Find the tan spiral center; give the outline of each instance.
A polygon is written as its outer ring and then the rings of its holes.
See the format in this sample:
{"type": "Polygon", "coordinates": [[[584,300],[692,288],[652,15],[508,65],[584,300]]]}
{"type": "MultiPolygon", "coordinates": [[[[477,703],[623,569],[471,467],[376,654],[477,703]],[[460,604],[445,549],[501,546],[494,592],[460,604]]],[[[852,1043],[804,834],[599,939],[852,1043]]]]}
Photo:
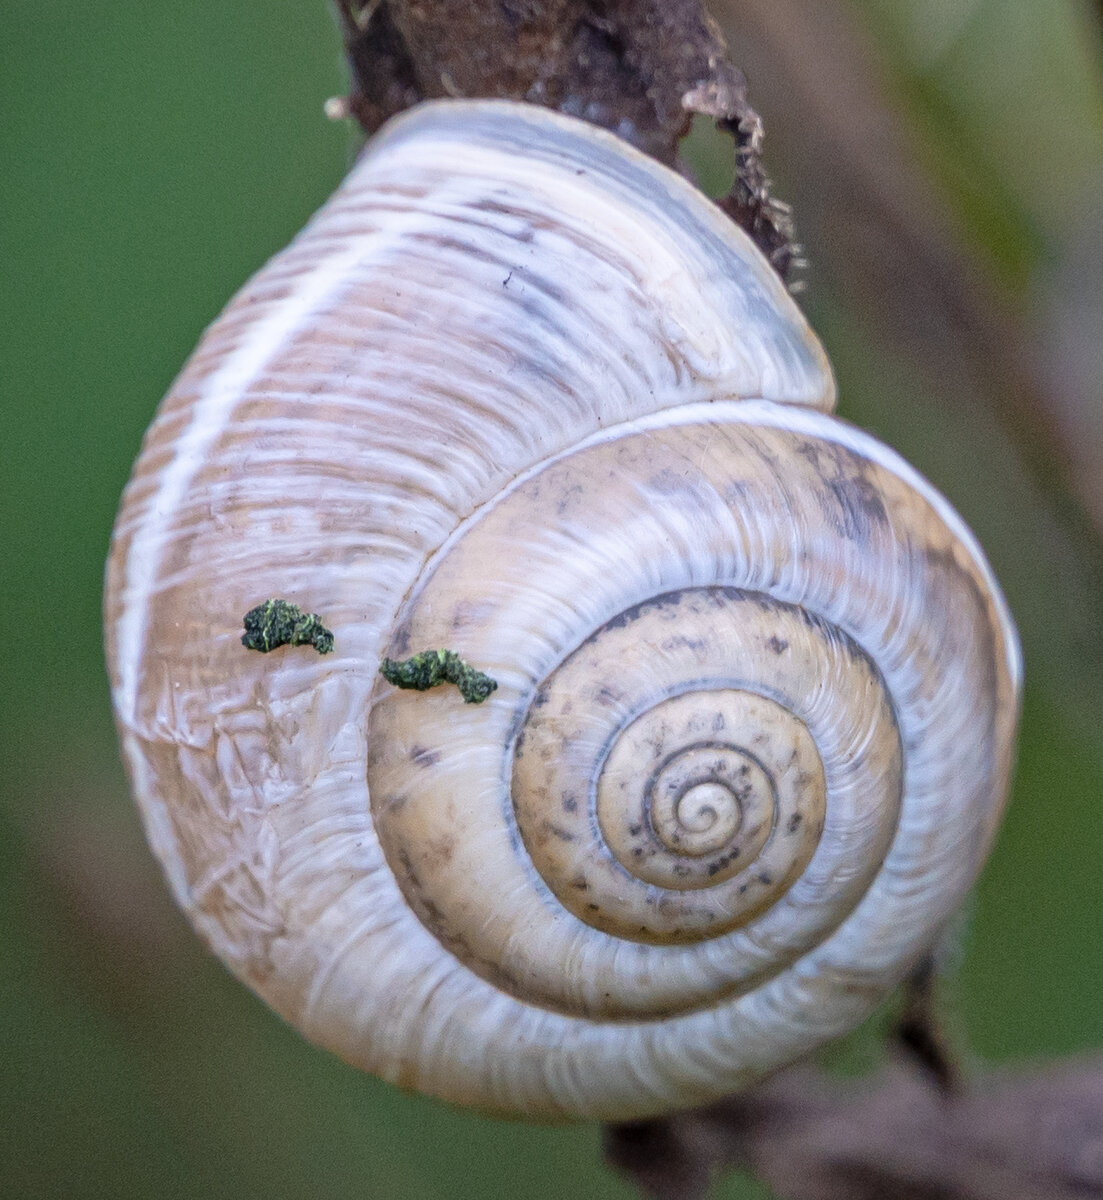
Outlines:
{"type": "Polygon", "coordinates": [[[652,789],[651,800],[652,827],[659,838],[669,849],[692,856],[707,855],[722,848],[739,828],[743,820],[743,804],[753,797],[761,800],[764,791],[761,782],[768,788],[768,779],[759,782],[758,797],[754,797],[753,785],[746,778],[741,785],[738,777],[725,780],[710,778],[687,785],[684,779],[686,764],[684,758],[698,758],[702,755],[714,760],[711,771],[732,776],[745,775],[759,768],[734,751],[719,748],[703,747],[696,751],[691,750],[664,769],[652,789]],[[725,759],[734,759],[736,765],[725,773],[725,759]]]}
{"type": "Polygon", "coordinates": [[[756,862],[758,871],[741,894],[738,912],[746,912],[803,857],[807,840],[772,836],[780,824],[788,834],[798,834],[816,800],[810,785],[821,779],[818,756],[805,726],[770,699],[737,689],[690,691],[655,705],[624,729],[614,743],[597,781],[596,812],[609,851],[633,875],[659,887],[684,890],[717,886],[756,862]]]}
{"type": "Polygon", "coordinates": [[[512,792],[517,823],[535,868],[563,905],[588,924],[635,941],[693,942],[742,925],[788,889],[813,855],[824,820],[826,787],[820,755],[805,723],[780,703],[745,686],[726,686],[688,678],[665,696],[631,667],[631,656],[658,647],[709,598],[689,593],[621,615],[576,651],[545,681],[529,711],[514,759],[512,792]],[[596,704],[581,707],[578,698],[594,694],[594,679],[604,681],[596,704]]]}

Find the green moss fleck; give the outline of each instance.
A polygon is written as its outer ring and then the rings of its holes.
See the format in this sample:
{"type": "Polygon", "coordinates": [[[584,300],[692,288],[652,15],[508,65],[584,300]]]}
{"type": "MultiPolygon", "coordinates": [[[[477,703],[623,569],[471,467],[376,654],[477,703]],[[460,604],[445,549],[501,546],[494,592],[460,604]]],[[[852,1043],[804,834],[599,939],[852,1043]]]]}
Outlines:
{"type": "Polygon", "coordinates": [[[240,641],[247,648],[265,653],[285,645],[311,645],[320,654],[330,653],[334,646],[334,634],[323,625],[317,614],[305,613],[296,605],[281,599],[271,599],[247,612],[243,619],[245,632],[240,641]]]}
{"type": "Polygon", "coordinates": [[[399,688],[423,691],[444,683],[456,685],[466,703],[481,703],[498,687],[497,682],[465,661],[452,650],[428,650],[401,661],[384,658],[379,670],[386,680],[399,688]]]}

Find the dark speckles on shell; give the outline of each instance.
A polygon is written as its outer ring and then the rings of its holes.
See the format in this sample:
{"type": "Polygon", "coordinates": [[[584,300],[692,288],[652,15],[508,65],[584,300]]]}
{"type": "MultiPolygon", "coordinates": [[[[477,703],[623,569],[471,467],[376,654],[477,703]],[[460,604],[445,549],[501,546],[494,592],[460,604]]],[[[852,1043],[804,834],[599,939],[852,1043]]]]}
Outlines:
{"type": "Polygon", "coordinates": [[[815,478],[822,480],[824,498],[823,510],[844,538],[868,544],[873,537],[890,531],[890,518],[884,502],[883,494],[875,476],[877,470],[869,461],[837,442],[804,440],[796,450],[809,464],[815,478]]]}
{"type": "Polygon", "coordinates": [[[857,541],[868,542],[876,531],[883,529],[888,523],[888,516],[881,498],[874,484],[860,473],[848,476],[840,476],[826,481],[835,499],[842,517],[842,528],[845,536],[857,541]]]}
{"type": "Polygon", "coordinates": [[[441,757],[439,751],[432,750],[421,746],[416,746],[411,749],[410,754],[411,760],[419,767],[424,769],[431,768],[439,762],[441,757]]]}
{"type": "Polygon", "coordinates": [[[544,822],[543,830],[548,834],[563,842],[569,843],[575,840],[574,834],[551,821],[544,822]]]}

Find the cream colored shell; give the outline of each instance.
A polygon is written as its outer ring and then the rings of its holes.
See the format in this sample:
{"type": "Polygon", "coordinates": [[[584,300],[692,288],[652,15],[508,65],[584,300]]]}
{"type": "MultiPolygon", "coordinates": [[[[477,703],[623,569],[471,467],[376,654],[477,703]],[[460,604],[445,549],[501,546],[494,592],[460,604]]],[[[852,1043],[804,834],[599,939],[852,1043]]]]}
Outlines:
{"type": "Polygon", "coordinates": [[[306,230],[250,282],[206,334],[158,413],[126,493],[109,564],[105,619],[116,716],[146,829],[178,901],[219,957],[309,1038],[401,1085],[499,1112],[626,1119],[706,1100],[735,1089],[856,1024],[932,943],[974,879],[992,839],[1007,787],[1019,682],[1018,646],[1002,599],[974,539],[942,498],[890,450],[834,417],[831,369],[797,309],[751,242],[685,181],[603,132],[536,108],[498,102],[423,105],[389,126],[306,230]],[[446,646],[499,682],[486,704],[465,706],[455,688],[399,693],[376,674],[380,659],[446,646]],[[263,656],[240,645],[241,615],[274,595],[320,614],[337,639],[332,655],[288,647],[263,656]]]}

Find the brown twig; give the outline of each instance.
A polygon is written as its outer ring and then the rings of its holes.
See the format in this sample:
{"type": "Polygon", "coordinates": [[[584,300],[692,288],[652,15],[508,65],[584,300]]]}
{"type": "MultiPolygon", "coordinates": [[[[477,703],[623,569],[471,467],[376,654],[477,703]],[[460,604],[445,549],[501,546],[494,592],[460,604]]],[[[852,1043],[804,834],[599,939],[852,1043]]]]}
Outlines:
{"type": "Polygon", "coordinates": [[[520,100],[553,108],[608,128],[669,166],[678,162],[678,147],[696,113],[714,118],[735,140],[735,182],[722,207],[754,237],[784,279],[796,254],[788,209],[773,199],[761,160],[762,122],[747,100],[744,77],[729,61],[723,36],[699,0],[507,0],[495,4],[453,0],[338,0],[337,8],[354,80],[347,107],[370,133],[391,116],[425,98],[490,97],[520,100]]]}

